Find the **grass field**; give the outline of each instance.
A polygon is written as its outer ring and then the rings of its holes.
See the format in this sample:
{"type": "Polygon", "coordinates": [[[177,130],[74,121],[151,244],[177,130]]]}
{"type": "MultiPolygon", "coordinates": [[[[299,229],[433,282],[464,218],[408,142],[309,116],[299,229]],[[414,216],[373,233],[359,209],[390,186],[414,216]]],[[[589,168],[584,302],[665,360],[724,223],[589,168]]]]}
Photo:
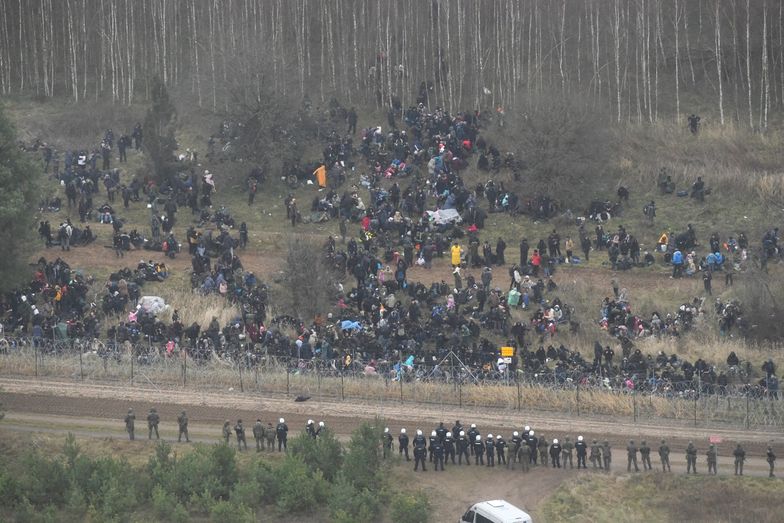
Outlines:
{"type": "MultiPolygon", "coordinates": [[[[689,222],[696,228],[700,244],[705,245],[711,232],[719,232],[723,240],[742,231],[757,245],[763,231],[781,222],[784,205],[784,176],[780,171],[783,138],[777,131],[756,135],[729,126],[723,129],[706,127],[697,137],[668,123],[649,127],[616,128],[617,151],[609,171],[586,181],[586,198],[614,199],[617,185],[629,186],[632,195],[621,216],[604,225],[609,232],[621,224],[638,237],[643,250],[652,250],[662,230],[683,231],[689,222]],[[699,174],[714,191],[702,205],[690,199],[658,195],[655,183],[659,168],[667,167],[680,189],[686,189],[699,174]],[[645,223],[641,207],[651,199],[657,200],[658,214],[654,226],[645,223]]],[[[595,324],[602,297],[611,293],[610,280],[615,276],[629,291],[635,311],[647,317],[652,311],[672,312],[682,303],[704,294],[699,279],[669,280],[669,267],[660,265],[613,275],[604,253],[593,252],[589,263],[560,270],[555,276],[562,299],[573,306],[583,329],[576,336],[559,334],[559,341],[580,346],[588,353],[595,338],[610,342],[595,324]]],[[[250,166],[242,162],[202,163],[193,168],[214,172],[217,186],[213,207],[226,206],[238,222],[248,222],[251,246],[240,257],[273,285],[273,293],[282,290],[274,283],[284,263],[289,238],[293,233],[319,241],[337,233],[337,223],[298,225],[294,231],[286,221],[282,199],[289,190],[273,172],[249,208],[243,185],[250,166]]],[[[97,145],[106,127],[113,126],[116,136],[143,118],[145,106],[120,107],[98,102],[80,105],[11,99],[4,101],[26,142],[38,137],[61,148],[97,145]]],[[[777,343],[749,343],[735,339],[719,339],[715,319],[710,312],[701,322],[698,333],[678,340],[645,341],[638,344],[646,353],[675,352],[684,357],[722,362],[731,349],[757,366],[770,356],[781,365],[777,343]]],[[[507,259],[516,262],[519,239],[526,236],[532,245],[556,228],[563,238],[578,234],[574,223],[560,218],[538,223],[527,217],[491,214],[480,239],[492,242],[502,236],[508,245],[507,259]]],[[[172,277],[164,283],[147,286],[144,292],[162,295],[181,308],[192,306],[186,321],[201,321],[212,314],[218,303],[194,303],[188,291],[188,262],[185,254],[173,263],[172,277]]],[[[132,252],[123,260],[116,260],[109,250],[82,250],[89,255],[80,259],[79,248],[62,257],[96,277],[96,295],[108,274],[125,265],[132,266],[142,257],[161,259],[160,253],[132,252]]],[[[196,150],[205,159],[206,141],[220,122],[219,116],[180,107],[179,148],[196,150]]],[[[126,211],[119,200],[115,205],[128,227],[149,232],[149,211],[139,202],[126,211]]],[[[147,171],[143,155],[130,150],[128,163],[120,165],[123,182],[147,171]]],[[[496,143],[502,151],[515,149],[515,137],[505,130],[491,129],[484,132],[489,143],[496,143]]],[[[734,288],[725,289],[717,277],[714,281],[714,296],[725,300],[743,295],[745,274],[739,274],[734,288]]],[[[412,271],[414,278],[432,282],[450,278],[445,259],[437,262],[435,271],[412,271]]],[[[532,195],[506,171],[493,177],[525,198],[532,195]]],[[[181,242],[192,219],[187,209],[180,210],[174,231],[181,242]]],[[[312,185],[293,191],[304,208],[318,194],[312,185]]],[[[110,245],[111,227],[92,223],[99,245],[110,245]]],[[[462,174],[469,188],[488,177],[471,166],[462,174]]],[[[359,128],[383,121],[381,116],[370,112],[361,116],[359,128]]],[[[318,144],[308,145],[303,161],[316,160],[321,156],[318,144]]],[[[31,258],[60,256],[62,252],[38,248],[31,258]]],[[[771,266],[769,281],[781,281],[782,268],[771,266]]],[[[44,192],[51,194],[63,190],[49,179],[44,192]]],[[[43,216],[53,223],[68,216],[67,209],[56,215],[43,216]]],[[[497,269],[497,278],[505,285],[505,269],[497,269]]],[[[357,183],[361,168],[346,183],[357,183]]],[[[575,208],[574,215],[583,215],[583,209],[575,208]]]]}

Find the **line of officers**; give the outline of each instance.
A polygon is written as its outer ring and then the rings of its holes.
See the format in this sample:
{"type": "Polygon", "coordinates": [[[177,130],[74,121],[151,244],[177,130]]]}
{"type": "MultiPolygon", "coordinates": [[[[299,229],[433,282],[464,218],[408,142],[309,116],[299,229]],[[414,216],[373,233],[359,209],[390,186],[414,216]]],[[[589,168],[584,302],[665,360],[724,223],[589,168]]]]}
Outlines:
{"type": "MultiPolygon", "coordinates": [[[[587,469],[589,460],[593,469],[610,472],[612,460],[612,448],[606,439],[600,444],[595,438],[589,446],[581,434],[574,443],[569,436],[562,443],[556,438],[550,444],[544,435],[537,435],[530,426],[525,426],[522,432],[514,431],[510,443],[500,435],[487,434],[484,438],[474,423],[466,431],[458,419],[450,431],[442,423],[426,438],[422,430],[416,430],[416,435],[410,440],[406,428],[401,428],[398,438],[398,454],[410,462],[409,449],[412,445],[416,470],[426,471],[426,461],[433,464],[435,470],[444,470],[444,465],[450,461],[454,465],[470,465],[472,456],[475,465],[491,467],[504,465],[509,469],[515,469],[518,464],[523,472],[528,472],[531,466],[541,465],[556,468],[574,468],[573,459],[576,454],[578,469],[587,469]]],[[[627,459],[627,472],[639,472],[638,453],[644,470],[651,470],[651,448],[646,441],[641,441],[639,448],[632,439],[626,447],[627,459]]],[[[658,449],[662,471],[670,472],[670,449],[664,439],[658,449]]],[[[690,440],[686,450],[687,472],[696,473],[697,449],[690,440]]],[[[743,475],[743,465],[746,458],[744,449],[739,443],[732,453],[735,459],[735,475],[743,475]]],[[[718,451],[715,444],[711,444],[706,454],[709,473],[717,474],[718,451]]],[[[394,438],[387,426],[383,435],[383,456],[388,457],[392,452],[394,438]]],[[[774,477],[775,454],[769,445],[766,458],[770,468],[768,477],[774,477]]]]}

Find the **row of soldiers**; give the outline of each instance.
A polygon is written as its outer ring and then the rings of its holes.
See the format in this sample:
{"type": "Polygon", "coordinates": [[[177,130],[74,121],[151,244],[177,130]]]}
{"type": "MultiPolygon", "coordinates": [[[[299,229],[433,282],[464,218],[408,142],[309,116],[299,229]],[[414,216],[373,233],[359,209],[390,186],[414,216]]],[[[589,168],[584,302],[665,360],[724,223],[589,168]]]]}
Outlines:
{"type": "MultiPolygon", "coordinates": [[[[586,459],[590,460],[592,468],[610,473],[613,451],[607,439],[600,444],[594,439],[590,447],[581,434],[574,443],[567,436],[562,444],[555,438],[550,444],[544,435],[537,436],[530,426],[525,426],[522,432],[515,431],[509,443],[500,435],[487,434],[484,440],[474,423],[466,432],[458,419],[450,432],[441,422],[427,440],[420,428],[411,442],[405,428],[401,428],[398,438],[398,454],[410,462],[409,448],[412,442],[415,462],[415,470],[426,470],[426,457],[436,470],[444,470],[444,464],[462,465],[464,458],[466,465],[470,465],[470,456],[474,456],[474,464],[494,467],[497,463],[513,470],[518,463],[524,472],[528,472],[530,467],[540,464],[546,467],[550,465],[554,468],[574,468],[573,459],[576,453],[578,469],[588,469],[586,459]]],[[[645,440],[638,447],[632,439],[627,446],[627,472],[639,472],[638,453],[644,470],[652,470],[651,455],[652,450],[645,440]]],[[[662,471],[670,472],[670,449],[666,441],[662,440],[658,450],[662,471]]],[[[696,473],[697,449],[690,440],[686,450],[687,473],[696,473]]],[[[735,459],[735,475],[743,475],[743,467],[746,457],[745,451],[739,443],[732,453],[735,459]]],[[[709,473],[717,474],[718,449],[711,443],[706,454],[709,473]]],[[[383,435],[383,454],[386,459],[392,452],[393,437],[387,426],[383,435]]],[[[769,467],[769,477],[774,477],[775,454],[768,445],[766,457],[769,467]]]]}

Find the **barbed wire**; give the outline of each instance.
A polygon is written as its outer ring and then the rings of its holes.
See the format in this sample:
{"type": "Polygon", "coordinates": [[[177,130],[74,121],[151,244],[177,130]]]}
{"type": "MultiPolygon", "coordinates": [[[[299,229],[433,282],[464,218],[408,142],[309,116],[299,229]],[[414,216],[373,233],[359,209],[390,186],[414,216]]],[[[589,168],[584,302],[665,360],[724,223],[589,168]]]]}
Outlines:
{"type": "Polygon", "coordinates": [[[171,344],[167,347],[152,343],[137,343],[90,339],[40,339],[25,337],[2,337],[0,341],[0,360],[5,376],[55,377],[88,382],[108,382],[130,386],[151,386],[158,388],[186,387],[245,393],[297,394],[322,398],[371,402],[425,403],[461,407],[523,409],[564,413],[574,416],[629,416],[635,421],[662,418],[690,421],[697,425],[728,425],[744,427],[784,427],[784,403],[777,392],[758,385],[738,383],[721,386],[698,379],[675,381],[647,376],[632,386],[621,377],[610,378],[598,373],[545,371],[535,373],[494,368],[474,369],[445,358],[440,365],[408,364],[380,360],[373,367],[353,359],[349,364],[339,359],[305,359],[271,354],[250,349],[231,355],[212,352],[206,355],[171,344]]]}

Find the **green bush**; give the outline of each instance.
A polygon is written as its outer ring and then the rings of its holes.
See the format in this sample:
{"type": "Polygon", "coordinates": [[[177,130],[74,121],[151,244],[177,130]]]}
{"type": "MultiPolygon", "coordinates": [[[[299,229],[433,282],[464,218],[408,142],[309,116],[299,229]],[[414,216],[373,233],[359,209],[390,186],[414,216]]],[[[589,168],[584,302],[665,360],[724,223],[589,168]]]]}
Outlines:
{"type": "Polygon", "coordinates": [[[248,468],[245,481],[257,484],[259,501],[262,503],[270,504],[275,502],[280,492],[280,487],[277,470],[268,463],[257,459],[248,468]]]}
{"type": "Polygon", "coordinates": [[[415,493],[400,493],[393,497],[390,514],[391,518],[394,523],[428,523],[430,514],[431,507],[427,498],[424,492],[420,491],[415,493]]]}
{"type": "Polygon", "coordinates": [[[218,501],[213,506],[210,512],[210,520],[217,523],[224,523],[228,522],[235,523],[252,523],[256,521],[255,516],[252,510],[244,505],[226,501],[218,501]]]}
{"type": "Polygon", "coordinates": [[[67,475],[65,469],[59,461],[51,460],[32,451],[24,455],[18,465],[15,476],[18,482],[19,490],[30,502],[34,506],[42,506],[50,503],[55,504],[62,504],[65,499],[65,494],[69,486],[67,475]]]}
{"type": "Polygon", "coordinates": [[[365,488],[357,488],[341,474],[340,478],[332,486],[329,502],[330,518],[334,523],[359,523],[375,520],[380,508],[379,496],[365,488]]]}
{"type": "Polygon", "coordinates": [[[305,464],[297,458],[287,457],[278,469],[281,488],[277,501],[278,508],[284,514],[299,512],[309,512],[315,510],[319,504],[326,500],[330,486],[318,470],[310,476],[305,464]]]}
{"type": "Polygon", "coordinates": [[[189,516],[187,511],[182,504],[178,502],[174,496],[167,492],[161,486],[156,486],[152,492],[152,507],[155,514],[162,521],[184,522],[188,520],[189,516]]]}
{"type": "Polygon", "coordinates": [[[343,477],[355,486],[379,491],[383,480],[380,474],[381,461],[379,432],[371,423],[363,423],[352,435],[344,461],[343,468],[343,477]]]}
{"type": "Polygon", "coordinates": [[[333,481],[341,467],[343,457],[342,454],[342,447],[332,431],[326,430],[319,437],[315,439],[303,432],[299,435],[289,442],[289,447],[293,455],[301,459],[306,465],[311,473],[317,471],[321,471],[325,479],[329,481],[333,481]]]}

